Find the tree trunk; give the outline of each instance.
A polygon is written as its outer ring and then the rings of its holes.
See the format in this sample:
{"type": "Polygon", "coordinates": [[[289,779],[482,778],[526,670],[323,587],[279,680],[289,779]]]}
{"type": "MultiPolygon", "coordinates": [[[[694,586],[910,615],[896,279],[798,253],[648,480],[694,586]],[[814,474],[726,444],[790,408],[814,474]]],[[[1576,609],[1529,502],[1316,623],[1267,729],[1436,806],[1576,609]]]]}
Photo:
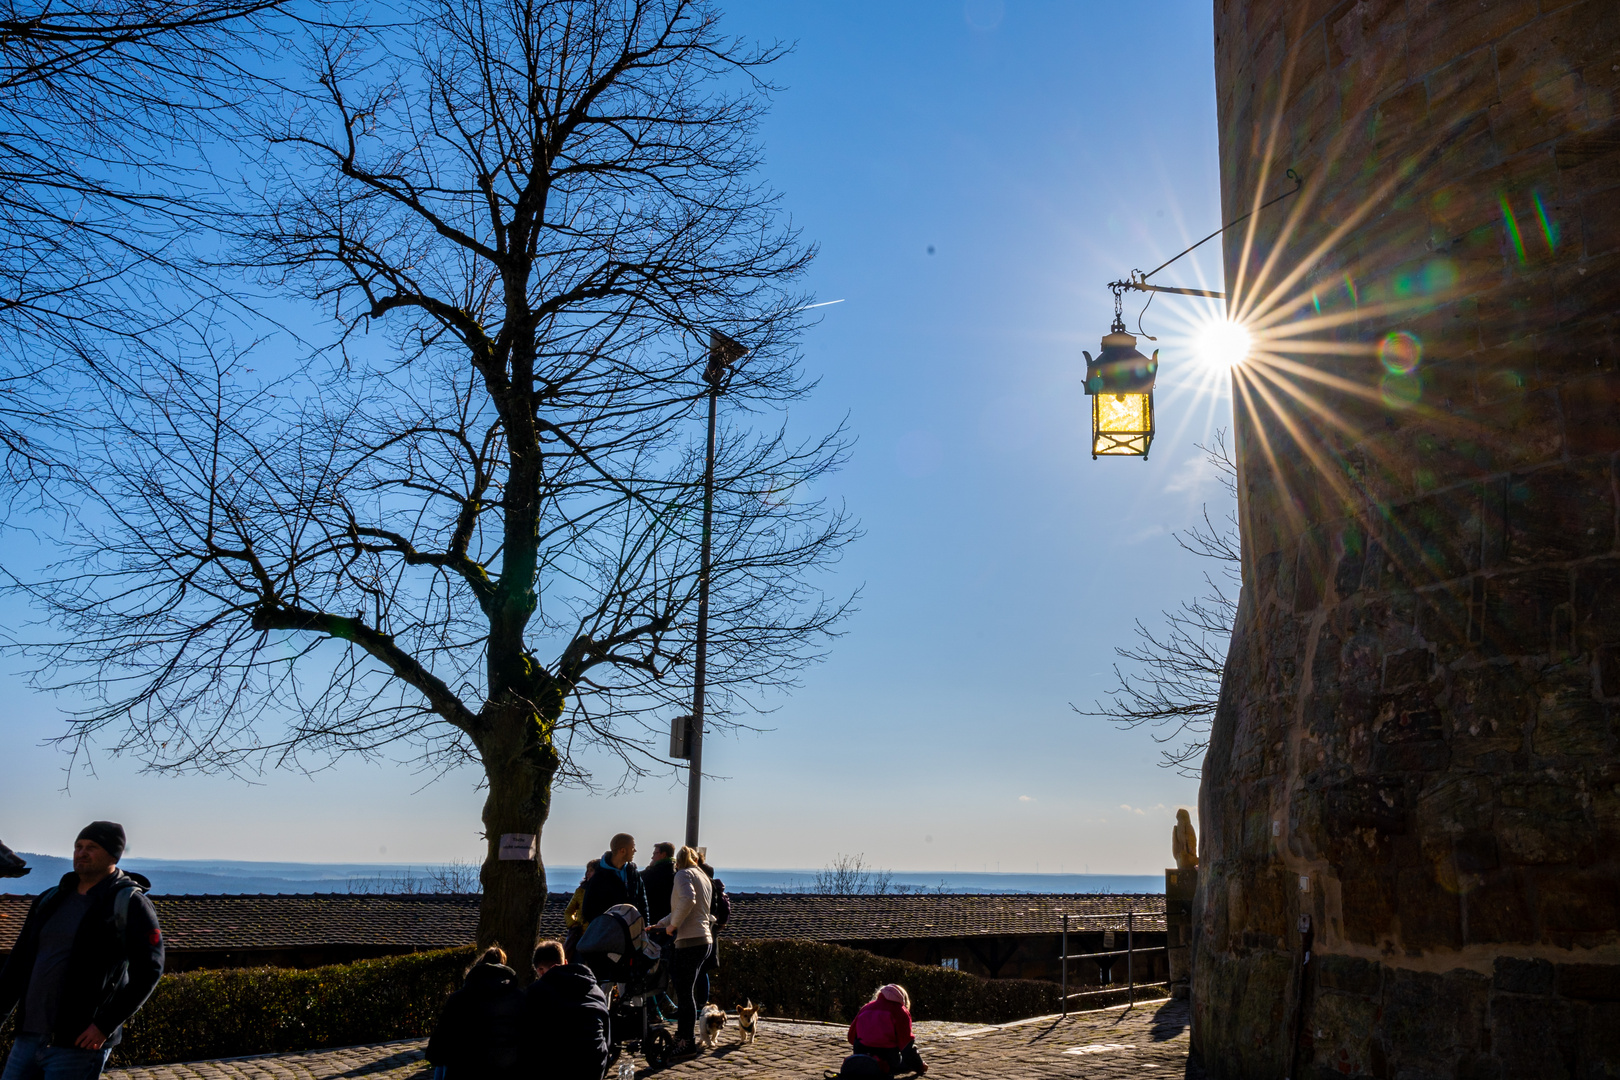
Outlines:
{"type": "Polygon", "coordinates": [[[483,814],[487,846],[481,877],[483,891],[477,939],[480,948],[498,944],[507,952],[509,962],[524,983],[532,979],[532,958],[547,892],[545,871],[539,852],[540,836],[549,812],[552,783],[559,760],[550,738],[551,723],[542,719],[528,702],[499,705],[492,703],[485,712],[488,723],[477,742],[489,787],[483,814]],[[500,859],[501,837],[513,833],[535,835],[535,857],[531,860],[500,859]]]}

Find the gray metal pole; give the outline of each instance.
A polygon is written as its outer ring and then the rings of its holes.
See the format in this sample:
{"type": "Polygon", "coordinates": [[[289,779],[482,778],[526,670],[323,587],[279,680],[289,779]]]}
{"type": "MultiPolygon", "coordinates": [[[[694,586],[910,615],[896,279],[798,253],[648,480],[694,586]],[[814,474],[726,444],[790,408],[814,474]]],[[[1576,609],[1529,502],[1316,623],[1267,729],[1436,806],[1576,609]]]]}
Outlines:
{"type": "Polygon", "coordinates": [[[698,617],[689,767],[688,799],[685,844],[695,848],[699,846],[699,833],[702,767],[702,741],[704,728],[710,575],[712,554],[711,543],[717,413],[717,403],[724,369],[716,365],[711,344],[711,360],[704,374],[710,385],[708,411],[700,564],[698,617]]]}
{"type": "Polygon", "coordinates": [[[1127,960],[1128,982],[1128,999],[1130,1003],[1134,1003],[1134,912],[1127,912],[1127,960]]]}
{"type": "Polygon", "coordinates": [[[1062,1015],[1066,1017],[1068,1001],[1067,983],[1068,941],[1069,915],[1064,914],[1062,918],[1062,928],[1061,951],[1062,955],[1061,966],[1062,1008],[1062,1015]]]}

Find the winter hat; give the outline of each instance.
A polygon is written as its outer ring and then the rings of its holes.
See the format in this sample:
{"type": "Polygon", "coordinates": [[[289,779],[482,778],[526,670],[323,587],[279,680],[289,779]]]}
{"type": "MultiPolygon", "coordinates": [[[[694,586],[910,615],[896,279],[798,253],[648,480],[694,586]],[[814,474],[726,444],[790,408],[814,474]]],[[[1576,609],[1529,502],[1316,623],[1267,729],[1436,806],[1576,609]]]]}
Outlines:
{"type": "Polygon", "coordinates": [[[905,990],[897,984],[886,984],[879,989],[878,996],[903,1005],[908,1004],[905,990]]]}
{"type": "Polygon", "coordinates": [[[106,821],[94,821],[81,830],[76,840],[90,840],[105,849],[116,863],[121,856],[126,846],[126,837],[124,829],[120,823],[106,821]]]}

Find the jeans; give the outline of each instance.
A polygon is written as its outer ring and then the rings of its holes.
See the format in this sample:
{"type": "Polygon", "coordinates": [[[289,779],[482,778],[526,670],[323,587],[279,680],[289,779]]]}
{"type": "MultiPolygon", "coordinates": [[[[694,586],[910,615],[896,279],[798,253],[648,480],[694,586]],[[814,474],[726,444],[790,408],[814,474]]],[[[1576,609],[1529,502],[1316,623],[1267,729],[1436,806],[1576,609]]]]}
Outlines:
{"type": "Polygon", "coordinates": [[[23,1034],[16,1037],[0,1080],[95,1080],[100,1076],[111,1049],[95,1050],[47,1045],[40,1036],[23,1034]]]}
{"type": "Polygon", "coordinates": [[[903,1048],[880,1048],[866,1047],[858,1042],[853,1045],[854,1053],[870,1055],[883,1061],[888,1067],[891,1076],[906,1073],[921,1073],[925,1067],[913,1041],[903,1048]]]}
{"type": "Polygon", "coordinates": [[[677,1002],[677,1039],[689,1042],[693,1040],[697,1013],[708,1000],[709,980],[704,967],[711,945],[705,944],[674,948],[670,989],[677,1002]]]}

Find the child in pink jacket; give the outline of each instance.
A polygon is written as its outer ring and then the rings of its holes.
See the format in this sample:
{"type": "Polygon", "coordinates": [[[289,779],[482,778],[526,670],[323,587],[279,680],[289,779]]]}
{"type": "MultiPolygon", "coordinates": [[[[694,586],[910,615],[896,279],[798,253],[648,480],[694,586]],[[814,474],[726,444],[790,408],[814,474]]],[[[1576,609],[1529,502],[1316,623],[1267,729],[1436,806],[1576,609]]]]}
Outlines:
{"type": "Polygon", "coordinates": [[[919,1077],[926,1074],[927,1068],[915,1047],[907,990],[896,984],[888,984],[879,988],[872,1000],[862,1007],[849,1028],[848,1039],[856,1052],[876,1058],[886,1065],[891,1075],[914,1071],[919,1077]]]}

